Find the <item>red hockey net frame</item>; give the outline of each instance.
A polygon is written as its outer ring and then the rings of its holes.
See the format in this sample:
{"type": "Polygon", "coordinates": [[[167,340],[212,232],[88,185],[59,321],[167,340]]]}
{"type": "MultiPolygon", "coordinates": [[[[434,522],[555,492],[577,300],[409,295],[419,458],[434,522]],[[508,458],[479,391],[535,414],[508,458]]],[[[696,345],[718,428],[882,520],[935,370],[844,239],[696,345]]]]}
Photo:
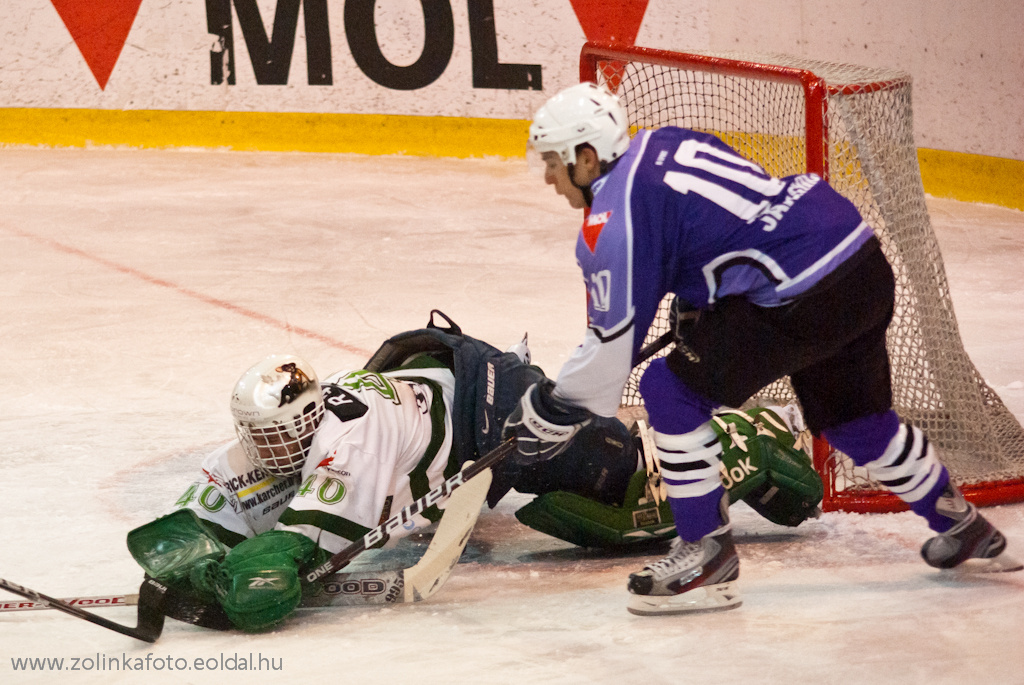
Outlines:
{"type": "MultiPolygon", "coordinates": [[[[936,335],[916,320],[921,278],[914,273],[915,261],[929,262],[925,269],[937,284],[926,284],[925,290],[934,290],[940,317],[953,318],[944,271],[927,214],[912,140],[909,76],[902,72],[828,63],[776,55],[746,56],[684,53],[589,41],[580,52],[580,80],[603,83],[623,96],[632,129],[651,128],[672,123],[715,133],[776,176],[805,172],[819,175],[856,203],[876,230],[898,276],[898,302],[902,290],[907,324],[890,326],[890,347],[927,357],[929,345],[913,339],[920,336],[943,338],[941,356],[954,356],[963,385],[979,408],[968,411],[970,423],[986,423],[984,430],[997,434],[976,459],[970,452],[971,434],[951,440],[942,435],[954,409],[928,399],[926,409],[905,409],[924,394],[919,385],[936,385],[933,375],[941,373],[932,353],[931,367],[904,371],[893,368],[897,412],[930,433],[937,432],[942,458],[967,498],[981,507],[1024,500],[1024,431],[974,369],[962,348],[955,320],[939,322],[947,329],[936,335]],[[744,97],[769,98],[761,84],[775,84],[801,95],[802,120],[790,113],[786,132],[769,135],[744,133],[742,128],[718,126],[676,122],[677,114],[652,114],[656,108],[706,109],[714,89],[699,82],[681,86],[675,74],[698,74],[755,84],[744,97]],[[899,122],[885,135],[899,140],[877,145],[858,130],[874,115],[854,110],[879,106],[877,98],[886,98],[887,115],[899,122]],[[919,237],[891,236],[888,227],[910,222],[929,242],[927,257],[914,259],[900,242],[917,241],[919,237]],[[886,190],[911,197],[917,216],[893,217],[877,196],[886,190]],[[768,154],[765,138],[792,139],[786,155],[768,154]],[[636,85],[636,74],[652,66],[665,69],[647,77],[653,84],[636,85]],[[877,177],[902,164],[900,185],[877,177]],[[873,154],[884,158],[879,164],[859,157],[873,154]],[[903,148],[894,156],[887,148],[903,148]],[[896,376],[913,376],[910,382],[896,376]],[[984,462],[981,470],[972,462],[984,462]]],[[[851,462],[822,439],[813,440],[813,462],[825,485],[823,511],[892,512],[908,509],[903,502],[853,467],[851,462]]],[[[623,396],[623,407],[642,405],[636,385],[646,363],[636,368],[623,396]]],[[[793,397],[787,381],[768,387],[758,398],[784,401],[793,397]]],[[[647,336],[648,343],[666,329],[663,311],[647,336]]],[[[887,201],[901,203],[900,196],[887,201]]]]}

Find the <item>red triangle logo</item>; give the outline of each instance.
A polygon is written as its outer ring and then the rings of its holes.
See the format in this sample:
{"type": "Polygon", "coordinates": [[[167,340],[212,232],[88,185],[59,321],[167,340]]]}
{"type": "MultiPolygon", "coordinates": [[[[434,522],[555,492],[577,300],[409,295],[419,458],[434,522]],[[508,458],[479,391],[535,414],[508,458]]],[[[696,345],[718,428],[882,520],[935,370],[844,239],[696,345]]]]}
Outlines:
{"type": "Polygon", "coordinates": [[[612,211],[610,210],[599,214],[588,214],[584,222],[582,233],[584,241],[591,253],[595,252],[597,242],[603,229],[612,215],[612,211]]]}
{"type": "MultiPolygon", "coordinates": [[[[604,41],[633,46],[640,27],[648,4],[648,0],[570,0],[575,12],[588,41],[604,41]]],[[[616,92],[621,80],[622,62],[607,62],[605,83],[612,92],[616,92]]]]}
{"type": "Polygon", "coordinates": [[[588,41],[605,41],[628,45],[634,44],[648,4],[648,0],[570,0],[576,15],[588,41]]]}
{"type": "Polygon", "coordinates": [[[142,0],[51,0],[102,90],[104,89],[122,50],[142,0]]]}

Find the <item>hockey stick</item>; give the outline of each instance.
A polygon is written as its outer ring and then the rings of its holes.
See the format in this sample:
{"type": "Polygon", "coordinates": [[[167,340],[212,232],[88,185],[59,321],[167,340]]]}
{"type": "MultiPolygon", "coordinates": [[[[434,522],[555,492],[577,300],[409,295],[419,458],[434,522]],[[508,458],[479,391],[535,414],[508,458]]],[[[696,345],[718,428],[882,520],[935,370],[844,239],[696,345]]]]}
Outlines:
{"type": "Polygon", "coordinates": [[[637,359],[633,366],[637,366],[652,357],[673,342],[675,338],[674,332],[670,330],[657,338],[638,352],[637,359]]]}
{"type": "MultiPolygon", "coordinates": [[[[129,594],[84,596],[60,598],[66,604],[78,607],[87,607],[91,609],[114,607],[134,606],[138,604],[138,593],[129,594]]],[[[55,608],[45,601],[35,601],[21,600],[6,602],[0,601],[0,612],[10,612],[46,610],[55,608]]]]}
{"type": "MultiPolygon", "coordinates": [[[[435,593],[444,584],[463,552],[484,503],[491,481],[491,471],[474,469],[476,475],[452,493],[446,504],[443,515],[425,553],[414,566],[402,569],[346,573],[340,572],[324,578],[304,595],[300,608],[314,608],[335,606],[354,606],[423,601],[435,593]]],[[[85,606],[96,608],[137,605],[139,594],[74,597],[55,601],[76,609],[85,606]]],[[[40,600],[0,603],[0,612],[27,611],[59,608],[54,602],[40,600]]]]}
{"type": "Polygon", "coordinates": [[[511,439],[506,441],[474,462],[467,464],[463,470],[450,477],[440,485],[398,512],[322,564],[306,574],[305,579],[308,583],[313,583],[339,570],[350,563],[356,556],[385,539],[387,535],[409,521],[413,516],[438,503],[481,473],[488,470],[514,451],[515,441],[511,439]]]}
{"type": "Polygon", "coordinates": [[[29,599],[37,603],[42,603],[50,607],[116,632],[150,643],[155,642],[162,632],[164,621],[164,614],[153,609],[167,588],[156,583],[148,583],[143,586],[142,594],[146,596],[138,599],[138,614],[137,625],[133,627],[114,622],[60,599],[51,597],[25,587],[0,578],[0,588],[29,599]]]}
{"type": "Polygon", "coordinates": [[[316,584],[308,586],[300,608],[327,606],[344,606],[417,602],[429,598],[443,586],[462,555],[486,498],[492,478],[490,470],[484,470],[453,492],[446,504],[443,515],[425,553],[416,564],[408,568],[385,572],[337,573],[316,584]]]}

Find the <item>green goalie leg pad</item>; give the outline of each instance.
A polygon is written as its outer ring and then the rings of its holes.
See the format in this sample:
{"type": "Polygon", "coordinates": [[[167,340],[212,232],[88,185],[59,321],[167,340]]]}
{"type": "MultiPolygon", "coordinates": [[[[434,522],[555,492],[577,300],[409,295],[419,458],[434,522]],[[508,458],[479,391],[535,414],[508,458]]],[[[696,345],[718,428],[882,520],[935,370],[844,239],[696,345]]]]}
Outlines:
{"type": "Polygon", "coordinates": [[[756,408],[748,412],[731,411],[714,416],[712,424],[723,446],[721,461],[722,481],[729,494],[730,504],[741,500],[767,519],[780,525],[795,526],[807,519],[819,515],[818,507],[823,496],[823,484],[808,455],[794,446],[795,440],[778,414],[766,408],[756,408]]]}
{"type": "Polygon", "coordinates": [[[670,539],[676,535],[673,517],[667,500],[657,504],[652,501],[639,502],[644,498],[647,474],[641,471],[633,475],[628,487],[623,506],[608,505],[571,493],[558,491],[542,494],[514,513],[521,523],[541,532],[582,547],[623,547],[670,539]]]}
{"type": "Polygon", "coordinates": [[[805,520],[817,516],[820,512],[818,507],[823,497],[823,484],[819,474],[815,471],[810,459],[804,452],[766,440],[765,444],[756,448],[765,450],[763,460],[768,476],[747,492],[743,501],[768,520],[783,526],[797,526],[805,520]]]}

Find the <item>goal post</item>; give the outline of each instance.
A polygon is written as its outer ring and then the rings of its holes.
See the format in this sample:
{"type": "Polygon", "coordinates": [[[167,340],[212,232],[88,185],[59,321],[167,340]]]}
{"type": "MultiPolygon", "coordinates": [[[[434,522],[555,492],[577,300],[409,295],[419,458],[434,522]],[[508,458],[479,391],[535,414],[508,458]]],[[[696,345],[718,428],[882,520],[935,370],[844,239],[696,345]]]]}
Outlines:
{"type": "MultiPolygon", "coordinates": [[[[776,54],[714,53],[682,53],[590,41],[581,49],[580,80],[604,84],[621,96],[632,130],[673,125],[715,134],[775,176],[815,172],[856,205],[878,237],[896,276],[896,307],[887,336],[892,371],[894,408],[902,419],[924,430],[967,498],[980,506],[1024,501],[1024,429],[980,375],[963,348],[939,248],[928,215],[913,138],[910,75],[898,70],[842,64],[776,54]]],[[[814,441],[814,462],[825,484],[824,511],[886,512],[907,509],[905,505],[823,440],[814,441]]],[[[637,384],[646,363],[635,369],[623,393],[623,413],[643,412],[637,384]]],[[[784,403],[796,399],[787,379],[764,388],[753,401],[784,403]]],[[[644,343],[652,341],[667,329],[667,298],[644,343]]]]}

